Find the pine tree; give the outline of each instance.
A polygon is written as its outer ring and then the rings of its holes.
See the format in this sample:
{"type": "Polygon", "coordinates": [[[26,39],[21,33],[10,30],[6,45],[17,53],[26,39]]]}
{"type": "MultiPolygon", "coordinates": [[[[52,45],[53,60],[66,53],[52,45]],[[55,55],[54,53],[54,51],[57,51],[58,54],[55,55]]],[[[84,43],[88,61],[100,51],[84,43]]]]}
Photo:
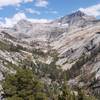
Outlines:
{"type": "Polygon", "coordinates": [[[4,81],[2,85],[4,92],[4,97],[8,100],[48,100],[46,94],[45,92],[44,94],[44,86],[42,82],[36,77],[30,69],[21,69],[21,68],[16,72],[15,76],[14,74],[10,74],[6,76],[4,81]],[[35,99],[38,98],[40,99],[35,99]]]}

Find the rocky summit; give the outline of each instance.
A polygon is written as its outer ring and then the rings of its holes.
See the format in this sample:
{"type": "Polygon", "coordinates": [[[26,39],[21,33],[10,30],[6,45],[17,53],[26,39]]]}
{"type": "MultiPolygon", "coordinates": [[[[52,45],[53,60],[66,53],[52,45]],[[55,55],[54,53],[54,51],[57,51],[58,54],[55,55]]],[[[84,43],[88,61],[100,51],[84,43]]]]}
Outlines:
{"type": "MultiPolygon", "coordinates": [[[[63,75],[66,74],[67,78],[67,82],[73,90],[76,86],[79,87],[84,88],[88,93],[93,95],[98,98],[100,98],[100,20],[99,20],[92,16],[89,16],[84,13],[80,11],[78,11],[47,23],[33,23],[26,20],[20,20],[17,24],[10,28],[8,28],[4,27],[0,28],[0,77],[1,85],[0,83],[1,95],[1,100],[2,100],[2,95],[4,92],[2,84],[2,82],[5,78],[6,74],[15,74],[18,68],[19,69],[22,65],[26,68],[33,69],[38,76],[42,82],[46,83],[50,88],[50,84],[56,85],[56,86],[60,87],[59,84],[63,83],[64,79],[63,75]]],[[[55,100],[51,98],[47,99],[42,99],[45,100],[55,100]]],[[[24,99],[27,100],[32,100],[30,99],[24,99]]],[[[41,99],[35,99],[38,100],[43,100],[41,99]]],[[[61,100],[66,100],[64,99],[58,99],[61,100]]],[[[89,99],[83,99],[86,100],[91,100],[89,99]]],[[[69,99],[69,100],[73,100],[74,99],[69,99]]],[[[13,99],[8,99],[11,100],[13,99]]]]}

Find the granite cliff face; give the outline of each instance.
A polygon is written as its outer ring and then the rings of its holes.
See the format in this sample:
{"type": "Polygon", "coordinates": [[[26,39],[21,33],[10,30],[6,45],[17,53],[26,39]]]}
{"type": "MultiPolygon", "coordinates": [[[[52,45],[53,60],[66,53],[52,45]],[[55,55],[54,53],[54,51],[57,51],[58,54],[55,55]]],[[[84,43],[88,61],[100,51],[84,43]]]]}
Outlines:
{"type": "Polygon", "coordinates": [[[98,85],[99,87],[95,87],[93,92],[98,94],[99,96],[100,92],[97,91],[100,90],[100,42],[100,21],[95,18],[91,16],[89,16],[80,11],[78,11],[74,13],[53,21],[49,23],[32,23],[25,20],[22,20],[15,25],[11,28],[1,28],[0,31],[0,79],[1,81],[4,77],[4,73],[6,72],[13,73],[17,70],[16,69],[21,61],[28,57],[37,65],[37,61],[41,61],[42,63],[49,64],[53,61],[55,57],[57,58],[55,61],[56,65],[61,66],[60,68],[68,73],[69,77],[68,76],[69,82],[70,84],[74,85],[78,85],[82,84],[82,86],[88,86],[92,83],[94,79],[98,80],[97,82],[90,87],[89,88],[93,87],[98,85]]]}

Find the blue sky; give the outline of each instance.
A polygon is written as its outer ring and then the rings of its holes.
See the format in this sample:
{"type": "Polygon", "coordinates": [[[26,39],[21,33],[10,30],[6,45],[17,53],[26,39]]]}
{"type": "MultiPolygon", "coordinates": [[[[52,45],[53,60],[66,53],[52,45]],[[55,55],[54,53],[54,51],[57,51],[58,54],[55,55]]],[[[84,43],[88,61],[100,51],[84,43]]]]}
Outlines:
{"type": "Polygon", "coordinates": [[[31,20],[33,19],[37,21],[37,19],[42,19],[43,22],[43,19],[47,19],[44,21],[56,19],[57,18],[68,14],[80,9],[82,11],[86,13],[87,14],[92,15],[98,18],[100,17],[100,1],[98,0],[0,0],[0,24],[12,24],[11,22],[15,20],[19,20],[23,18],[26,19],[31,19],[31,20]]]}

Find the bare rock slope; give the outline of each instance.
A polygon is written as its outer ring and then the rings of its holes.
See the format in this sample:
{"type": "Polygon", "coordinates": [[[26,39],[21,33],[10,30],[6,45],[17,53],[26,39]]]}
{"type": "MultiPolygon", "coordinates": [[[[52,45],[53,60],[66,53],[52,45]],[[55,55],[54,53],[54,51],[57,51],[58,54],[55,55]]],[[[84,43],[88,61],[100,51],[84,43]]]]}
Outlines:
{"type": "MultiPolygon", "coordinates": [[[[49,23],[45,23],[41,24],[37,23],[32,23],[25,20],[22,20],[15,25],[14,27],[10,28],[1,28],[0,31],[0,73],[1,75],[0,80],[2,80],[4,76],[3,75],[4,72],[7,72],[14,73],[20,62],[24,59],[28,57],[37,65],[37,60],[47,64],[50,64],[56,55],[57,59],[55,61],[57,66],[58,65],[62,67],[60,68],[65,71],[65,70],[69,77],[69,83],[76,84],[84,83],[82,84],[84,85],[88,85],[92,83],[90,82],[94,79],[99,80],[92,86],[99,85],[100,87],[100,21],[95,18],[91,16],[89,16],[80,11],[78,11],[74,13],[53,21],[49,23]]],[[[96,90],[98,88],[95,88],[95,92],[96,90]]]]}

